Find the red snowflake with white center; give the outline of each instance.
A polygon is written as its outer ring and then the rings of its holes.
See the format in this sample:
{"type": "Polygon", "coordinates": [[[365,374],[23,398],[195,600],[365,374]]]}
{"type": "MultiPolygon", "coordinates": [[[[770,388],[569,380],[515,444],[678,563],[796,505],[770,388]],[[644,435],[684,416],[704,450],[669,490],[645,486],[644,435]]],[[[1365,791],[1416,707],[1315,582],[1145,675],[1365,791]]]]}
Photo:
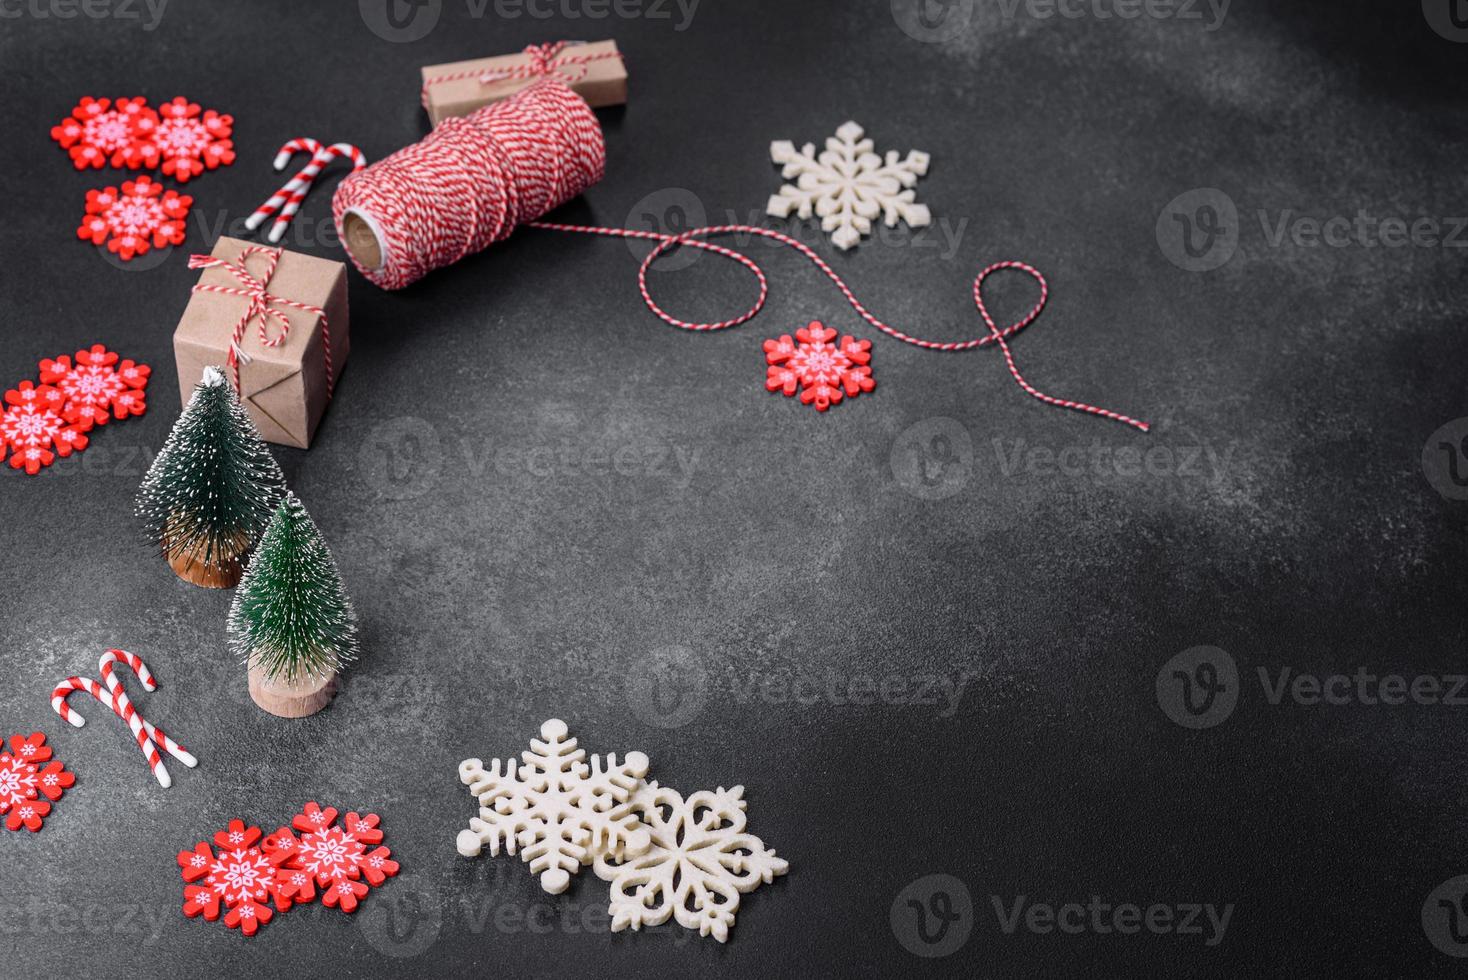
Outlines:
{"type": "Polygon", "coordinates": [[[769,391],[779,390],[788,397],[799,393],[802,404],[813,404],[817,410],[823,412],[847,396],[855,397],[876,387],[869,368],[871,341],[842,336],[837,344],[830,343],[838,333],[813,320],[808,326],[797,330],[794,341],[789,335],[765,341],[763,346],[768,364],[766,386],[769,391]]]}
{"type": "Polygon", "coordinates": [[[150,367],[126,360],[119,363],[119,355],[106,349],[105,345],[95,344],[89,349],[77,350],[74,361],[66,356],[41,361],[39,365],[41,379],[44,385],[54,385],[67,399],[64,416],[67,422],[104,425],[112,416],[120,420],[130,416],[143,414],[146,407],[143,394],[151,372],[150,367]]]}
{"type": "Polygon", "coordinates": [[[147,252],[150,248],[183,243],[186,234],[185,221],[193,201],[192,197],[169,190],[165,192],[161,184],[144,175],[133,181],[124,181],[120,192],[115,186],[89,191],[85,207],[86,215],[77,230],[77,238],[101,245],[105,242],[109,250],[125,261],[147,252]]]}
{"type": "Polygon", "coordinates": [[[75,782],[75,775],[66,770],[61,762],[52,760],[52,749],[45,745],[44,733],[36,732],[27,737],[12,735],[8,741],[8,750],[0,751],[0,814],[6,815],[6,828],[16,832],[23,827],[30,832],[39,831],[54,802],[75,782]]]}
{"type": "Polygon", "coordinates": [[[217,921],[223,911],[225,924],[230,928],[239,928],[244,935],[253,935],[261,923],[268,923],[274,915],[270,902],[282,913],[290,908],[292,901],[280,895],[277,885],[278,868],[289,855],[268,853],[258,846],[263,831],[236,819],[230,822],[227,829],[214,834],[212,847],[209,841],[200,841],[194,849],[179,852],[177,859],[185,883],[183,913],[191,918],[201,915],[208,921],[217,921]]]}
{"type": "Polygon", "coordinates": [[[200,106],[182,97],[178,97],[158,107],[159,122],[151,140],[142,154],[134,158],[132,166],[154,167],[162,160],[162,173],[183,183],[219,166],[232,164],[236,156],[231,138],[233,117],[213,110],[202,111],[200,106]]]}
{"type": "Polygon", "coordinates": [[[44,384],[36,388],[28,381],[5,393],[5,401],[8,407],[0,418],[0,449],[10,449],[10,467],[35,475],[44,467],[50,465],[58,455],[65,457],[86,447],[89,439],[85,434],[92,426],[90,419],[79,418],[68,420],[69,407],[63,407],[65,395],[56,388],[44,384]]]}
{"type": "Polygon", "coordinates": [[[336,824],[338,811],[331,807],[323,809],[314,800],[293,818],[291,826],[301,834],[298,838],[291,828],[282,827],[264,842],[265,853],[284,858],[276,880],[280,895],[290,901],[306,903],[314,900],[319,886],[323,904],[351,914],[372,887],[376,887],[398,872],[399,866],[386,847],[368,848],[381,843],[384,835],[378,827],[380,819],[375,813],[361,817],[353,811],[344,815],[341,827],[336,824]]]}
{"type": "Polygon", "coordinates": [[[109,163],[112,167],[133,166],[132,161],[146,156],[146,148],[151,145],[159,121],[158,114],[146,105],[146,100],[140,97],[112,100],[83,97],[68,117],[51,129],[51,137],[62,147],[68,150],[76,169],[101,168],[109,163]]]}
{"type": "Polygon", "coordinates": [[[145,391],[152,369],[129,359],[119,361],[119,355],[98,344],[75,353],[75,358],[64,356],[40,361],[41,385],[25,380],[4,394],[4,410],[0,417],[0,460],[10,451],[10,466],[34,475],[58,457],[66,457],[87,447],[89,440],[86,434],[97,424],[105,424],[110,418],[123,419],[146,412],[145,391]]]}

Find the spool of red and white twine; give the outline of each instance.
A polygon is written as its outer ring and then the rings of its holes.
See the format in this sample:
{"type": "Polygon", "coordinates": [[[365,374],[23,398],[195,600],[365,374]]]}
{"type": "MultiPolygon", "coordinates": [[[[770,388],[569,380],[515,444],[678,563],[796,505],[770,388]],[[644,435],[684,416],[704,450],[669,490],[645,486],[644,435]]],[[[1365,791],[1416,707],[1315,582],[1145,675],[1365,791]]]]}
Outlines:
{"type": "Polygon", "coordinates": [[[354,263],[366,278],[385,289],[399,289],[509,236],[519,226],[574,233],[649,240],[655,244],[638,271],[639,290],[648,308],[667,324],[691,331],[713,331],[741,325],[760,313],[769,290],[763,269],[745,254],[701,240],[712,236],[736,234],[764,237],[799,251],[830,279],[861,318],[888,336],[925,349],[954,352],[997,344],[1016,383],[1029,395],[1047,404],[1116,421],[1145,432],[1150,424],[1115,411],[1042,393],[1021,375],[1007,341],[1039,317],[1049,297],[1045,277],[1030,265],[1015,261],[998,262],[982,270],[974,281],[972,297],[989,333],[966,341],[946,342],[913,337],[881,321],[862,305],[842,279],[815,251],[797,240],[772,229],[742,225],[711,226],[676,235],[630,229],[570,225],[536,220],[596,184],[605,173],[606,149],[601,127],[590,107],[564,83],[549,76],[505,100],[480,109],[468,116],[446,119],[424,139],[343,180],[332,202],[339,235],[354,263]],[[758,284],[758,298],[744,314],[717,322],[689,322],[665,312],[648,291],[647,273],[657,258],[680,247],[698,248],[738,262],[751,272],[758,284]],[[1024,318],[1001,329],[983,302],[982,285],[990,275],[1010,268],[1034,277],[1041,291],[1036,305],[1024,318]]]}

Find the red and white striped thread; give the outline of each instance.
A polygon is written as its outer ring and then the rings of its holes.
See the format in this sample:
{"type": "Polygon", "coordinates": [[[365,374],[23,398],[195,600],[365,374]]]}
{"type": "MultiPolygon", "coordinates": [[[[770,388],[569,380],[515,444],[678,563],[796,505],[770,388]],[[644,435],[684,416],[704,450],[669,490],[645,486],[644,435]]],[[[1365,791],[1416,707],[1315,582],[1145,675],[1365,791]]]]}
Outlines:
{"type": "Polygon", "coordinates": [[[527,63],[510,68],[488,70],[478,69],[441,75],[427,79],[420,94],[420,102],[427,110],[430,88],[442,83],[477,77],[483,86],[509,80],[534,79],[542,77],[555,76],[570,84],[578,83],[588,73],[590,64],[597,61],[612,59],[622,60],[623,56],[620,52],[606,52],[590,55],[565,54],[567,50],[581,46],[582,42],[561,41],[538,45],[528,45],[521,53],[528,58],[527,63]]]}
{"type": "Polygon", "coordinates": [[[553,231],[655,241],[638,272],[639,291],[648,308],[664,322],[684,330],[713,331],[745,323],[761,312],[768,294],[768,281],[758,263],[741,253],[700,239],[734,233],[766,238],[796,250],[821,269],[865,322],[897,340],[930,350],[957,351],[997,344],[1015,381],[1028,395],[1049,405],[1106,418],[1148,432],[1150,424],[1108,409],[1048,395],[1031,385],[1019,371],[1007,340],[1038,318],[1048,300],[1048,286],[1041,272],[1020,261],[999,262],[982,270],[974,280],[972,297],[989,333],[973,339],[951,342],[919,339],[883,322],[865,308],[838,274],[809,246],[776,230],[746,225],[712,226],[674,235],[642,230],[564,224],[535,220],[599,181],[605,170],[605,144],[598,121],[585,102],[558,81],[543,78],[508,100],[487,106],[468,116],[448,119],[422,140],[349,177],[338,187],[332,207],[340,234],[347,215],[359,215],[376,233],[382,256],[381,265],[369,268],[354,254],[353,262],[369,280],[384,288],[398,289],[509,236],[518,225],[553,231]],[[724,321],[697,323],[671,316],[651,297],[646,275],[658,257],[684,246],[705,250],[740,263],[755,276],[760,293],[746,313],[724,321]],[[1021,270],[1035,279],[1041,291],[1037,304],[1024,318],[1000,330],[981,296],[987,277],[1005,269],[1021,270]]]}
{"type": "Polygon", "coordinates": [[[235,263],[208,255],[192,255],[187,266],[191,269],[220,268],[226,270],[241,284],[240,288],[201,283],[193,287],[193,292],[213,292],[244,298],[249,301],[244,312],[234,328],[227,362],[232,371],[235,390],[240,393],[240,361],[247,363],[251,360],[242,347],[244,333],[250,321],[259,318],[258,334],[261,345],[270,348],[278,346],[287,339],[291,326],[288,314],[271,306],[286,306],[313,314],[320,319],[328,399],[334,394],[334,383],[329,324],[324,309],[270,293],[267,288],[282,253],[281,249],[262,246],[246,246],[235,263]],[[267,265],[262,275],[257,276],[248,270],[247,261],[254,254],[265,255],[267,265]],[[271,337],[267,322],[273,317],[280,326],[279,332],[271,337]]]}
{"type": "Polygon", "coordinates": [[[75,676],[68,678],[54,689],[51,702],[53,708],[62,719],[80,729],[86,720],[66,703],[67,695],[74,691],[84,691],[111,709],[128,724],[153,773],[161,785],[166,788],[172,783],[157,749],[159,744],[190,768],[196,766],[198,761],[187,750],[145,719],[132,704],[118,678],[114,674],[114,665],[119,659],[132,667],[147,691],[155,690],[157,685],[143,661],[131,653],[119,650],[108,650],[99,660],[99,669],[107,685],[107,691],[95,680],[75,676]]]}
{"type": "Polygon", "coordinates": [[[245,223],[247,229],[255,230],[273,215],[278,215],[267,237],[272,243],[279,242],[322,170],[334,160],[343,157],[352,160],[352,174],[366,167],[366,159],[360,149],[349,143],[336,143],[325,147],[314,139],[304,137],[289,141],[281,147],[273,164],[277,171],[283,170],[294,153],[304,150],[312,154],[310,161],[269,199],[252,213],[245,223]]]}

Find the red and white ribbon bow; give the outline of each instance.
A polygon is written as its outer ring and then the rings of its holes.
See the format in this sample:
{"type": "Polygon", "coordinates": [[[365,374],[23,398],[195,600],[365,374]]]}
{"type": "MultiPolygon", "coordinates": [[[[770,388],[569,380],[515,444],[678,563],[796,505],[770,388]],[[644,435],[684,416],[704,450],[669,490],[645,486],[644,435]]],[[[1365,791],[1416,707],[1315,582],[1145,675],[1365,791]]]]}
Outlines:
{"type": "Polygon", "coordinates": [[[511,68],[486,71],[478,75],[482,84],[492,84],[499,81],[518,79],[530,79],[557,74],[568,84],[573,84],[585,77],[592,62],[613,58],[621,59],[621,52],[607,52],[590,55],[573,55],[565,53],[567,49],[580,46],[580,42],[560,41],[552,43],[527,46],[522,53],[530,60],[525,64],[511,68]]]}
{"type": "Polygon", "coordinates": [[[268,348],[280,346],[288,337],[291,326],[289,316],[278,306],[287,306],[319,317],[322,325],[322,336],[328,399],[332,396],[334,387],[329,326],[325,312],[322,308],[270,293],[267,288],[282,254],[282,249],[263,246],[246,246],[236,263],[209,255],[192,255],[187,266],[191,269],[221,268],[230,273],[240,284],[239,288],[198,282],[193,288],[193,292],[211,292],[240,297],[247,300],[246,308],[233,330],[227,363],[231,369],[236,393],[241,393],[239,362],[249,363],[251,359],[242,348],[244,334],[251,320],[258,320],[258,334],[261,345],[268,348]],[[247,267],[247,261],[253,253],[266,256],[267,265],[262,275],[256,276],[247,267]],[[273,317],[280,330],[272,336],[268,326],[273,317]]]}
{"type": "Polygon", "coordinates": [[[563,41],[527,46],[522,52],[528,59],[527,63],[510,68],[459,72],[430,78],[424,84],[420,99],[424,107],[428,108],[428,91],[433,85],[470,78],[477,78],[481,84],[487,85],[508,80],[532,80],[543,77],[556,76],[568,85],[576,83],[585,77],[591,63],[602,60],[623,58],[622,53],[613,51],[594,54],[571,54],[566,51],[583,46],[584,42],[563,41]]]}

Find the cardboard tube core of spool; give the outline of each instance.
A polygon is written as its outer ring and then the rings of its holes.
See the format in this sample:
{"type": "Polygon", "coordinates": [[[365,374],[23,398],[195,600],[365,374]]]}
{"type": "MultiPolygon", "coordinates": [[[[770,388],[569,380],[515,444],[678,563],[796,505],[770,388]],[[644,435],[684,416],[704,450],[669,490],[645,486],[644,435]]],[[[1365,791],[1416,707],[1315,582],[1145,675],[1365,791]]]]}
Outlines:
{"type": "Polygon", "coordinates": [[[382,237],[375,223],[369,216],[353,207],[343,213],[341,236],[344,247],[360,267],[371,270],[381,269],[383,265],[383,250],[381,244],[382,237]]]}

